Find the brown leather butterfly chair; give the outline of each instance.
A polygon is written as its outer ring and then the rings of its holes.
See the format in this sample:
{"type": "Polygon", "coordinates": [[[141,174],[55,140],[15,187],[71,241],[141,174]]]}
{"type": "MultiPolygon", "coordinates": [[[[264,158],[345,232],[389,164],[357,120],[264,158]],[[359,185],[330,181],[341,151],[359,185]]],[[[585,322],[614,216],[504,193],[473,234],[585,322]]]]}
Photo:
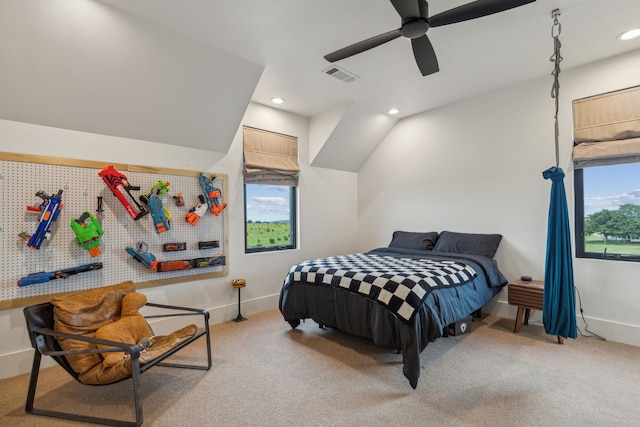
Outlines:
{"type": "Polygon", "coordinates": [[[180,316],[191,316],[198,315],[203,316],[204,328],[197,331],[193,336],[156,358],[143,365],[139,361],[141,351],[137,344],[129,344],[103,340],[90,337],[59,332],[54,330],[54,305],[49,302],[30,306],[24,308],[24,314],[32,346],[35,350],[28,392],[25,409],[27,413],[86,422],[118,426],[140,426],[143,421],[142,401],[140,375],[154,366],[164,366],[193,369],[209,370],[212,364],[209,325],[209,314],[206,310],[151,303],[145,305],[164,309],[168,314],[149,315],[144,318],[158,318],[180,316]],[[133,395],[135,406],[136,421],[123,421],[115,419],[103,418],[44,409],[35,408],[34,403],[42,355],[50,356],[72,376],[79,381],[79,375],[74,370],[65,356],[73,354],[115,352],[126,352],[131,359],[132,369],[131,377],[133,384],[133,395]],[[178,364],[163,362],[164,360],[195,341],[201,337],[206,337],[207,364],[203,366],[178,364]],[[57,338],[70,338],[95,344],[101,344],[113,347],[108,349],[100,348],[89,350],[64,351],[60,346],[57,338]]]}

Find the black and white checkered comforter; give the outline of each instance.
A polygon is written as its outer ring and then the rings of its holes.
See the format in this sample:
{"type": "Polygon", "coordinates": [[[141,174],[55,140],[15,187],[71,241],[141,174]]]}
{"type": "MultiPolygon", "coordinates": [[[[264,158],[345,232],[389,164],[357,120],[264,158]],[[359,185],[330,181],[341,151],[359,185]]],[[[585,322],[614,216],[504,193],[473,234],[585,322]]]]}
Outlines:
{"type": "Polygon", "coordinates": [[[341,288],[366,297],[384,306],[405,322],[410,322],[431,289],[461,285],[474,279],[478,275],[474,269],[460,261],[405,258],[358,253],[348,255],[309,260],[292,267],[285,279],[284,286],[298,283],[322,285],[341,288]]]}

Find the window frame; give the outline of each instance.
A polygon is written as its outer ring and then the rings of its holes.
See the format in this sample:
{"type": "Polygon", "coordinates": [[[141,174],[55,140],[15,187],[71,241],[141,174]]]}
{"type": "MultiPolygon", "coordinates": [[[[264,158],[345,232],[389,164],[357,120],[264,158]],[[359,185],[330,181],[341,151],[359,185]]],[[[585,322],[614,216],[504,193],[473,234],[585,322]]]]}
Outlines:
{"type": "Polygon", "coordinates": [[[595,259],[617,261],[621,261],[640,262],[640,255],[616,254],[607,254],[605,249],[605,253],[587,252],[585,248],[584,219],[585,219],[584,210],[584,171],[581,167],[574,170],[574,194],[575,236],[576,258],[595,259]]]}
{"type": "Polygon", "coordinates": [[[245,254],[272,252],[297,249],[297,237],[298,233],[297,226],[297,213],[298,209],[297,204],[297,197],[298,187],[291,186],[289,194],[290,199],[289,202],[290,216],[289,214],[291,244],[268,247],[248,248],[247,229],[248,222],[247,211],[247,184],[256,185],[267,185],[269,184],[251,183],[243,183],[244,201],[244,248],[245,254]]]}

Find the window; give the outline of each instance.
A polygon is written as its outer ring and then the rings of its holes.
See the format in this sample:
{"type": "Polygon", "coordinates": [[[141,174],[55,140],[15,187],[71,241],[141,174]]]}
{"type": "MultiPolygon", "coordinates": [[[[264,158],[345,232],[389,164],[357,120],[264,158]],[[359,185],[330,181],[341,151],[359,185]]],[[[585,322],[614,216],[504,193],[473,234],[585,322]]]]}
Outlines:
{"type": "Polygon", "coordinates": [[[573,102],[574,122],[574,147],[573,158],[575,170],[574,179],[575,198],[576,256],[580,258],[597,258],[609,260],[640,261],[640,86],[578,100],[573,102]]]}
{"type": "Polygon", "coordinates": [[[625,164],[576,169],[574,177],[576,193],[576,255],[580,257],[640,261],[640,163],[625,164]]]}
{"type": "Polygon", "coordinates": [[[296,204],[296,193],[299,171],[297,156],[297,138],[244,126],[243,131],[243,165],[245,204],[245,253],[272,251],[296,248],[297,237],[296,204]]]}
{"type": "Polygon", "coordinates": [[[256,184],[245,184],[245,253],[287,249],[295,249],[296,245],[296,187],[256,184]]]}

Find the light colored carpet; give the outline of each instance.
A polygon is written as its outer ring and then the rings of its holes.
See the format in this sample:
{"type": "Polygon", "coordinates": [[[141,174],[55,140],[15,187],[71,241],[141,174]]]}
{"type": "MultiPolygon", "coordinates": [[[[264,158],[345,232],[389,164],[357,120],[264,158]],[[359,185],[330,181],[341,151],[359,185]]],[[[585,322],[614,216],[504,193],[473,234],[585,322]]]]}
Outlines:
{"type": "MultiPolygon", "coordinates": [[[[546,335],[540,325],[523,326],[519,334],[512,333],[513,321],[492,316],[473,321],[473,333],[455,337],[442,338],[429,345],[422,355],[422,373],[417,389],[413,391],[402,373],[401,356],[375,346],[368,341],[329,329],[321,329],[312,321],[303,322],[298,329],[292,331],[276,309],[237,323],[230,321],[212,326],[213,366],[209,372],[156,367],[143,374],[144,426],[425,426],[634,426],[640,424],[640,348],[591,338],[566,339],[564,345],[557,344],[555,336],[546,335]]],[[[84,410],[95,415],[115,415],[132,418],[130,381],[107,386],[86,386],[75,383],[61,368],[45,368],[41,374],[37,406],[53,405],[60,409],[84,410]]],[[[25,414],[23,409],[28,383],[28,375],[0,380],[3,395],[0,410],[0,426],[77,426],[83,424],[25,414]]],[[[174,359],[203,362],[203,344],[174,359]]]]}

